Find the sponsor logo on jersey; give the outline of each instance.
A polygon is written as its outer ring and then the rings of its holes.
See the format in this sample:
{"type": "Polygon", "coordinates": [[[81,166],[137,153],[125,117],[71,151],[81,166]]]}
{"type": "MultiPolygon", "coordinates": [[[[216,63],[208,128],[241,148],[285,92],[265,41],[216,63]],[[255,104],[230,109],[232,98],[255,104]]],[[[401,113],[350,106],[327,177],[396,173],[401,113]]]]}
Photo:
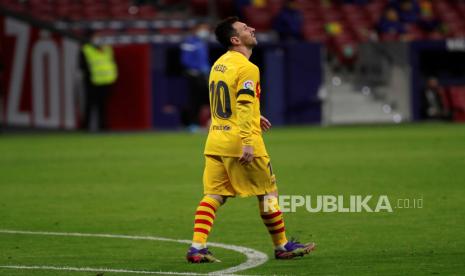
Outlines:
{"type": "Polygon", "coordinates": [[[212,125],[212,130],[228,131],[232,128],[228,125],[212,125]]]}
{"type": "Polygon", "coordinates": [[[253,91],[254,89],[254,82],[251,80],[246,80],[243,85],[243,86],[244,89],[248,89],[253,91]]]}

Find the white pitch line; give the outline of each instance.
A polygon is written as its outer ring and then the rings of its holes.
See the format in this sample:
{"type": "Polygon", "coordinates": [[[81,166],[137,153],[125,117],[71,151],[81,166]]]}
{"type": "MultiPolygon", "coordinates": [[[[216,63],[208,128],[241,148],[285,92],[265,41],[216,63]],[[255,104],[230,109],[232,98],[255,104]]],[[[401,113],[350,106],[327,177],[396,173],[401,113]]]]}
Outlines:
{"type": "MultiPolygon", "coordinates": [[[[165,273],[178,273],[173,275],[221,275],[230,274],[252,268],[259,266],[266,262],[268,259],[267,255],[259,251],[246,247],[217,243],[209,243],[209,246],[222,248],[235,251],[245,255],[247,259],[245,262],[233,267],[217,271],[211,272],[207,274],[204,274],[185,272],[189,274],[181,274],[177,272],[162,272],[165,273]]],[[[0,233],[9,234],[39,235],[52,236],[63,236],[86,237],[113,238],[141,240],[148,240],[172,242],[190,244],[191,240],[174,239],[150,236],[136,236],[126,235],[104,234],[77,233],[57,232],[31,231],[8,230],[7,229],[0,229],[0,233]]],[[[146,271],[140,271],[139,274],[158,274],[162,273],[146,271]]],[[[94,269],[100,271],[102,270],[94,269]]]]}
{"type": "Polygon", "coordinates": [[[27,270],[45,270],[64,271],[87,272],[93,272],[97,273],[102,272],[121,273],[144,274],[148,274],[171,275],[188,275],[186,276],[196,275],[194,276],[200,275],[204,276],[209,274],[203,273],[179,272],[152,271],[136,270],[117,269],[103,268],[96,268],[84,267],[80,268],[74,267],[70,267],[40,266],[35,266],[13,265],[2,265],[0,268],[10,269],[27,270]]]}

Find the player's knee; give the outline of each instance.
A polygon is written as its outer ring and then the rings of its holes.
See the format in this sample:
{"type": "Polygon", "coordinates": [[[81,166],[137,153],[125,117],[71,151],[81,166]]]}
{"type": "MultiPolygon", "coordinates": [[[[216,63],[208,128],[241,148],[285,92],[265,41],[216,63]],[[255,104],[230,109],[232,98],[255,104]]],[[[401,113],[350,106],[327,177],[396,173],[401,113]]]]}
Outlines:
{"type": "Polygon", "coordinates": [[[227,197],[220,195],[208,194],[207,196],[212,198],[219,202],[222,205],[226,202],[227,198],[227,197]]]}
{"type": "Polygon", "coordinates": [[[274,192],[271,192],[267,194],[261,195],[257,195],[257,199],[260,201],[264,201],[266,199],[274,198],[278,198],[278,194],[277,191],[272,191],[274,192]]]}

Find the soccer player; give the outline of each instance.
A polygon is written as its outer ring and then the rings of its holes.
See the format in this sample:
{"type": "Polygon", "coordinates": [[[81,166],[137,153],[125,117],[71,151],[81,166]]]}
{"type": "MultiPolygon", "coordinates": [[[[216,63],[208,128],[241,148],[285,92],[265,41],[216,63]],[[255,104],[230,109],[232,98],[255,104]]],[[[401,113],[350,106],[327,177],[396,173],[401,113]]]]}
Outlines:
{"type": "Polygon", "coordinates": [[[218,261],[207,248],[206,243],[214,221],[216,212],[221,205],[225,203],[227,198],[237,196],[243,197],[250,196],[257,196],[259,203],[259,208],[261,217],[270,234],[275,247],[275,259],[289,259],[310,253],[315,247],[314,243],[303,244],[293,241],[289,241],[286,237],[283,217],[278,205],[276,183],[269,157],[262,138],[262,130],[267,131],[271,126],[270,122],[264,117],[260,115],[260,83],[258,67],[249,61],[253,48],[258,44],[255,35],[255,29],[239,21],[237,17],[230,17],[219,23],[215,29],[216,39],[229,50],[217,60],[212,67],[209,79],[209,91],[211,114],[211,124],[205,148],[205,166],[203,178],[204,191],[205,195],[198,206],[195,216],[193,240],[186,257],[188,262],[197,263],[218,261]]]}

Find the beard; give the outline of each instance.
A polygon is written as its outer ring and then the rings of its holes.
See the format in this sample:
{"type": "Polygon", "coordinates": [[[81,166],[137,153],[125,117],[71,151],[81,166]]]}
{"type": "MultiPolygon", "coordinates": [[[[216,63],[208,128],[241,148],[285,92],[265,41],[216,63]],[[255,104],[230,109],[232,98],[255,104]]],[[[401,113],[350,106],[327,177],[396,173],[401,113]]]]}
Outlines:
{"type": "Polygon", "coordinates": [[[252,49],[258,45],[258,42],[255,37],[251,37],[249,41],[247,41],[247,43],[245,45],[247,48],[252,49]]]}

